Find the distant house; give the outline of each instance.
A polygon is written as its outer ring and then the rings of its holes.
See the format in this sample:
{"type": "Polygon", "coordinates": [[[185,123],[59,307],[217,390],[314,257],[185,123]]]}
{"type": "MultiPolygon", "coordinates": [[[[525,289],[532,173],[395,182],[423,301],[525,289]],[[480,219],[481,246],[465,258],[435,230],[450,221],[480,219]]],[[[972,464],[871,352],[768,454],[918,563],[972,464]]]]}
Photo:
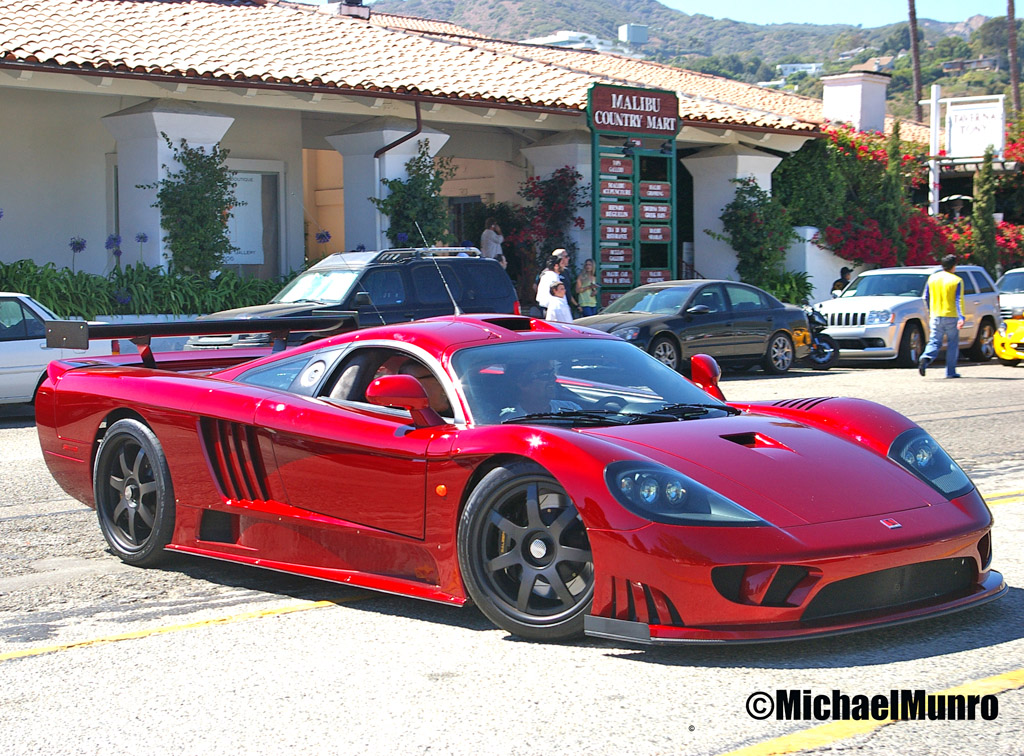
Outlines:
{"type": "Polygon", "coordinates": [[[852,59],[864,52],[867,48],[863,46],[842,52],[838,53],[837,59],[842,62],[852,59]]]}
{"type": "Polygon", "coordinates": [[[895,56],[883,56],[869,59],[863,63],[852,66],[849,71],[862,71],[874,73],[887,73],[893,70],[895,56]]]}
{"type": "Polygon", "coordinates": [[[995,56],[989,57],[980,57],[977,59],[960,59],[943,62],[943,74],[962,74],[970,71],[981,70],[988,70],[999,71],[999,59],[995,56]]]}
{"type": "Polygon", "coordinates": [[[812,75],[820,74],[823,69],[824,63],[797,63],[777,64],[776,69],[781,75],[783,79],[796,73],[802,71],[812,75]]]}

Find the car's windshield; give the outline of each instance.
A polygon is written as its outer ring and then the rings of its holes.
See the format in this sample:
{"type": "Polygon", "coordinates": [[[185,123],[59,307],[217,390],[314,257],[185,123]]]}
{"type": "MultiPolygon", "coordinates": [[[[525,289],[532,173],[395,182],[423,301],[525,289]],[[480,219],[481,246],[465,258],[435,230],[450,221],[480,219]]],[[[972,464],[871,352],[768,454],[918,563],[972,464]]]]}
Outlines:
{"type": "Polygon", "coordinates": [[[1024,270],[1019,271],[1012,271],[1001,277],[997,283],[997,289],[1002,293],[1024,293],[1024,270]]]}
{"type": "Polygon", "coordinates": [[[658,288],[645,289],[641,288],[630,291],[620,297],[603,310],[604,313],[643,312],[666,314],[677,312],[690,295],[693,287],[682,287],[658,288]]]}
{"type": "Polygon", "coordinates": [[[871,296],[886,296],[921,297],[928,277],[929,273],[904,273],[902,274],[887,274],[861,275],[854,279],[841,294],[841,298],[871,296]]]}
{"type": "Polygon", "coordinates": [[[345,299],[362,270],[330,269],[328,270],[309,270],[299,275],[275,296],[271,301],[275,303],[290,303],[302,301],[319,301],[333,303],[339,303],[345,299]]]}
{"type": "Polygon", "coordinates": [[[554,421],[560,412],[572,419],[573,413],[592,413],[585,418],[587,424],[620,424],[637,420],[639,416],[677,405],[710,407],[710,414],[723,415],[728,408],[646,353],[623,341],[603,339],[547,339],[473,347],[457,351],[452,359],[452,368],[465,396],[475,424],[496,424],[524,416],[551,415],[554,421]]]}

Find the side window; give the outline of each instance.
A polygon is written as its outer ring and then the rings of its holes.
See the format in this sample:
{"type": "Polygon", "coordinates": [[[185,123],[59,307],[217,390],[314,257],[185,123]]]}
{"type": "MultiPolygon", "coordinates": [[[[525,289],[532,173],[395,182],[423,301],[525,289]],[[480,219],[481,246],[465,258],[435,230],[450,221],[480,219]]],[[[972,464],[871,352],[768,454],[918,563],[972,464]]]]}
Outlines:
{"type": "Polygon", "coordinates": [[[982,293],[993,293],[995,289],[988,277],[983,273],[975,272],[973,277],[978,285],[978,291],[982,293]]]}
{"type": "Polygon", "coordinates": [[[969,273],[965,271],[958,271],[956,273],[964,283],[964,295],[972,295],[977,293],[973,280],[969,273]]]}
{"type": "Polygon", "coordinates": [[[760,293],[753,289],[747,287],[730,284],[726,284],[725,287],[730,303],[734,312],[749,312],[755,310],[767,309],[767,303],[760,293]]]}
{"type": "Polygon", "coordinates": [[[511,311],[516,296],[510,279],[503,269],[492,263],[469,263],[458,268],[464,280],[465,298],[458,300],[468,308],[479,302],[486,302],[488,311],[511,311]]]}
{"type": "Polygon", "coordinates": [[[418,302],[422,304],[450,304],[450,299],[445,286],[445,281],[457,302],[463,299],[463,289],[462,282],[450,263],[438,263],[437,268],[433,263],[410,265],[412,282],[418,302]],[[444,276],[443,282],[440,274],[444,276]]]}
{"type": "Polygon", "coordinates": [[[403,304],[407,298],[405,287],[400,270],[393,267],[379,267],[368,269],[355,288],[356,291],[365,290],[375,306],[394,306],[403,304]]]}
{"type": "MultiPolygon", "coordinates": [[[[241,383],[286,391],[296,380],[309,362],[312,368],[309,355],[305,354],[298,357],[259,367],[241,374],[236,380],[241,383]]],[[[320,374],[326,369],[326,365],[321,358],[316,361],[324,364],[320,374]]]]}
{"type": "Polygon", "coordinates": [[[720,285],[715,284],[703,287],[696,295],[693,299],[690,306],[704,305],[708,307],[711,313],[715,313],[726,312],[728,308],[725,302],[724,296],[720,285]]]}
{"type": "Polygon", "coordinates": [[[23,308],[22,304],[17,299],[2,299],[0,303],[0,341],[7,341],[22,340],[32,338],[43,338],[45,334],[45,327],[41,320],[23,308]]]}
{"type": "Polygon", "coordinates": [[[435,374],[425,364],[407,353],[392,349],[368,347],[354,350],[343,360],[321,393],[329,399],[362,403],[366,402],[365,390],[373,380],[388,375],[410,375],[420,382],[428,396],[431,407],[441,415],[447,417],[453,417],[452,406],[445,390],[435,374]]]}

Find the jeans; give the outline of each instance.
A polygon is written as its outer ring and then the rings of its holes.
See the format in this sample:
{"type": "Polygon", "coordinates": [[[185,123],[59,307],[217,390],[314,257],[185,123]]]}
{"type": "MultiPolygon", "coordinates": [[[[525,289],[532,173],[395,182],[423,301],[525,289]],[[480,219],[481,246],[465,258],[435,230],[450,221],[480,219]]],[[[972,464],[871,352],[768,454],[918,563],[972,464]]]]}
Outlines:
{"type": "Polygon", "coordinates": [[[579,308],[584,316],[591,316],[597,314],[597,306],[583,306],[579,308]]]}
{"type": "Polygon", "coordinates": [[[956,372],[959,347],[959,331],[957,327],[958,317],[932,317],[930,323],[931,332],[928,344],[921,358],[926,365],[933,362],[942,346],[944,337],[946,340],[946,376],[953,376],[956,372]]]}

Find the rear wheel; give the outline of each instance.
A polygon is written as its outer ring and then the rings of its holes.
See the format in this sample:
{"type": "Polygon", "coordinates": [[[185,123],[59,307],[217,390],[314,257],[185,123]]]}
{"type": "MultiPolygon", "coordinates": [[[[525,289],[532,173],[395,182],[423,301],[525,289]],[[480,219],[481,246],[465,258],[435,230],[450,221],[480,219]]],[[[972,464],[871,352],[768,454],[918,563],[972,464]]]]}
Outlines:
{"type": "Polygon", "coordinates": [[[491,470],[474,490],[460,519],[457,541],[460,568],[470,597],[487,617],[504,630],[526,639],[553,642],[580,636],[593,598],[594,576],[592,557],[586,530],[572,501],[558,482],[539,466],[526,461],[513,463],[491,470]]]}
{"type": "Polygon", "coordinates": [[[1022,361],[1019,359],[1008,359],[1000,357],[999,362],[1003,365],[1012,367],[1015,366],[1022,361]]]}
{"type": "Polygon", "coordinates": [[[171,541],[175,519],[174,495],[169,471],[161,445],[151,430],[137,420],[123,419],[112,424],[104,436],[94,465],[94,490],[97,515],[102,533],[115,554],[126,563],[146,567],[156,565],[166,557],[164,547],[171,541]]]}
{"type": "Polygon", "coordinates": [[[924,351],[924,336],[920,326],[915,323],[908,323],[905,328],[900,343],[897,359],[897,364],[902,367],[916,367],[924,351]]]}
{"type": "Polygon", "coordinates": [[[787,333],[777,332],[770,339],[767,351],[763,359],[762,365],[766,373],[777,375],[785,373],[792,367],[794,360],[794,345],[787,333]]]}
{"type": "Polygon", "coordinates": [[[659,336],[654,339],[650,346],[649,351],[654,357],[667,366],[677,371],[680,366],[680,360],[679,349],[675,342],[669,337],[665,336],[659,336]]]}
{"type": "Polygon", "coordinates": [[[995,355],[994,341],[995,329],[993,323],[986,319],[981,324],[975,340],[971,347],[966,351],[967,356],[972,360],[982,362],[991,360],[995,355]]]}

